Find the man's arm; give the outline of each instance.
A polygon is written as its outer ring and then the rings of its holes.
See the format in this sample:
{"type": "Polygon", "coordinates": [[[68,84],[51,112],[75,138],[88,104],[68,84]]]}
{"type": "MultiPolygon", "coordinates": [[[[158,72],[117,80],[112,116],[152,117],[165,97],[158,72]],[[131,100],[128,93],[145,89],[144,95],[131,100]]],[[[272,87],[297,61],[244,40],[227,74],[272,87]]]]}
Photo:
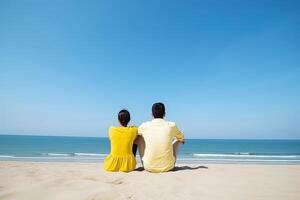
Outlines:
{"type": "Polygon", "coordinates": [[[175,124],[173,131],[174,129],[175,137],[177,140],[178,141],[182,143],[183,145],[185,143],[184,136],[182,132],[178,129],[176,125],[175,124]]]}
{"type": "Polygon", "coordinates": [[[137,143],[137,145],[139,152],[142,165],[143,165],[143,161],[142,159],[144,155],[145,147],[145,142],[143,136],[143,134],[145,130],[145,125],[143,122],[138,128],[138,134],[134,142],[136,145],[137,143]]]}

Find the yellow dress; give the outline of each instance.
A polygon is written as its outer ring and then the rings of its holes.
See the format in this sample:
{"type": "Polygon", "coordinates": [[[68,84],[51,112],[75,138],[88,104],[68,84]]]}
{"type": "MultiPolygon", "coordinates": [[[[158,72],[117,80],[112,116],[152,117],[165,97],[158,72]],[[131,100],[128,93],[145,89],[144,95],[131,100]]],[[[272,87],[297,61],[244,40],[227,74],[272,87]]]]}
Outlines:
{"type": "Polygon", "coordinates": [[[133,154],[132,149],[133,143],[137,135],[137,127],[131,126],[129,127],[111,127],[109,130],[109,137],[111,144],[111,152],[106,158],[104,162],[104,169],[107,171],[118,171],[127,172],[132,171],[135,169],[136,165],[136,160],[133,154]]]}

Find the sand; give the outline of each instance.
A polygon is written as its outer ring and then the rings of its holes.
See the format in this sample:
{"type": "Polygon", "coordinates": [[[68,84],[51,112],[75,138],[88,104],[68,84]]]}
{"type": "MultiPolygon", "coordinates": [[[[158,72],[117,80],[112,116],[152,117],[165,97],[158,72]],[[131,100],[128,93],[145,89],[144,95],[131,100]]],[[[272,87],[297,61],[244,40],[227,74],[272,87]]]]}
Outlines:
{"type": "Polygon", "coordinates": [[[40,162],[16,162],[0,161],[0,200],[97,200],[124,199],[131,200],[138,199],[142,200],[153,199],[178,199],[182,200],[189,199],[200,199],[209,200],[213,199],[232,200],[252,200],[256,199],[285,200],[300,200],[300,165],[253,165],[231,164],[221,164],[197,165],[179,164],[180,168],[176,171],[166,173],[156,174],[143,171],[136,171],[128,173],[107,173],[102,170],[102,164],[90,163],[62,163],[40,162]],[[191,169],[183,166],[196,167],[196,169],[191,169]]]}

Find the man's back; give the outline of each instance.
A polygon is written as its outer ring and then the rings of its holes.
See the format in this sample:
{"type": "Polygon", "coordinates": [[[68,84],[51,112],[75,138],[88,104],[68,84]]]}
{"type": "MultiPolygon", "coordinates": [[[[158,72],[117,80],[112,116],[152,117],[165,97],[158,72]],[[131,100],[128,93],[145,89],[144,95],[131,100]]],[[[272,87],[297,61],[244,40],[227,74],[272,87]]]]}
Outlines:
{"type": "Polygon", "coordinates": [[[151,121],[144,123],[140,126],[138,130],[138,134],[142,136],[145,142],[145,150],[144,154],[143,159],[144,168],[149,171],[156,172],[161,172],[168,171],[174,167],[175,162],[175,158],[173,155],[173,147],[172,143],[175,138],[180,141],[182,141],[184,136],[178,129],[174,122],[168,122],[161,118],[156,118],[151,121]]]}

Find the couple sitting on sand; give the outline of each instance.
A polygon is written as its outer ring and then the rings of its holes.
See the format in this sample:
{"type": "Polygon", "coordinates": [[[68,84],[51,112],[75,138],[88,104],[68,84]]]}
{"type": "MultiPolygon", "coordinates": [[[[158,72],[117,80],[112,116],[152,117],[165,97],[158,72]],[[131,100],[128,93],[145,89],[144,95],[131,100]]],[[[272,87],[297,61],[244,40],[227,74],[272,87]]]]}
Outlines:
{"type": "Polygon", "coordinates": [[[111,153],[106,158],[104,164],[104,169],[107,171],[118,171],[129,172],[134,170],[136,166],[136,162],[135,155],[138,147],[144,169],[150,172],[164,172],[172,170],[175,167],[176,157],[180,144],[184,144],[184,137],[183,135],[176,126],[174,122],[169,122],[164,120],[165,112],[165,107],[163,103],[155,103],[152,107],[152,114],[154,119],[151,121],[143,123],[138,128],[134,126],[127,126],[130,120],[130,113],[126,110],[121,110],[118,115],[118,119],[121,125],[117,127],[111,127],[109,131],[109,137],[111,144],[111,153]]]}

